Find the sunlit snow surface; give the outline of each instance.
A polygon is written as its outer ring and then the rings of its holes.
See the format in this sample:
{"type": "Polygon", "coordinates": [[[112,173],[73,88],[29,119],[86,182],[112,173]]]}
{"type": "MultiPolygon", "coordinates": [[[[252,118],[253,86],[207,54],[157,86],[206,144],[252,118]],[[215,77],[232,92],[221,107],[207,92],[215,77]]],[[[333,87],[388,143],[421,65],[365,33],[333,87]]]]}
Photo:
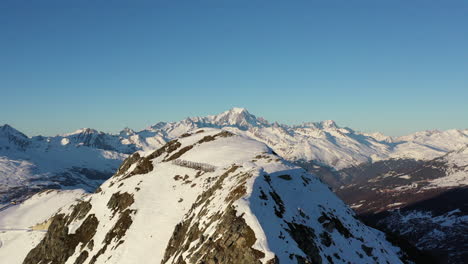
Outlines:
{"type": "Polygon", "coordinates": [[[45,230],[31,230],[33,226],[43,223],[51,217],[61,208],[65,208],[78,200],[82,199],[84,195],[84,191],[80,190],[66,191],[43,191],[37,194],[20,204],[0,208],[0,263],[17,264],[22,262],[26,255],[45,235],[45,230]]]}
{"type": "MultiPolygon", "coordinates": [[[[324,227],[317,219],[324,214],[337,218],[353,236],[346,238],[335,229],[330,231],[331,238],[335,245],[330,247],[320,246],[320,255],[323,259],[331,255],[335,263],[386,263],[400,263],[395,248],[382,238],[382,234],[362,224],[354,218],[354,213],[323,184],[318,179],[274,154],[266,145],[242,136],[217,137],[214,141],[197,143],[202,138],[220,133],[218,129],[204,129],[205,132],[178,139],[181,144],[177,151],[193,144],[192,149],[180,156],[180,159],[214,165],[217,169],[213,172],[206,172],[199,175],[200,171],[176,165],[171,162],[162,162],[167,156],[163,155],[152,160],[153,170],[146,174],[134,175],[124,179],[136,167],[131,165],[128,171],[105,182],[98,193],[89,195],[85,200],[90,202],[92,207],[88,214],[94,214],[99,221],[97,231],[93,237],[95,247],[88,252],[90,256],[96,255],[103,246],[104,237],[112,228],[118,219],[107,205],[113,194],[126,192],[133,195],[134,202],[129,209],[136,211],[132,215],[133,222],[122,238],[123,243],[116,247],[117,241],[112,241],[105,252],[99,256],[96,263],[160,263],[176,225],[194,215],[203,208],[193,205],[197,198],[214,184],[220,176],[233,166],[239,167],[222,181],[222,188],[216,190],[211,196],[209,206],[205,208],[206,214],[192,223],[204,231],[203,235],[210,238],[217,221],[206,227],[213,215],[226,211],[228,198],[237,186],[245,184],[246,193],[232,203],[238,216],[242,216],[255,234],[256,241],[253,247],[265,253],[264,263],[276,255],[282,263],[296,263],[290,259],[290,254],[305,256],[294,240],[285,229],[285,222],[303,224],[317,233],[316,244],[321,245],[319,234],[326,231],[324,227]],[[262,189],[266,193],[275,191],[282,201],[285,209],[281,218],[275,212],[276,203],[271,197],[267,200],[260,199],[262,189]],[[362,244],[373,248],[372,258],[363,251],[362,244]],[[238,175],[246,176],[246,183],[239,181],[238,175]],[[288,174],[291,178],[280,177],[288,174]],[[336,253],[341,259],[332,256],[336,253]]],[[[74,263],[81,252],[80,245],[66,263],[74,263]]],[[[69,232],[74,232],[81,224],[82,220],[72,222],[69,226],[69,232]]],[[[191,253],[183,252],[179,257],[188,258],[191,253]]],[[[30,238],[37,243],[37,239],[30,238]]]]}

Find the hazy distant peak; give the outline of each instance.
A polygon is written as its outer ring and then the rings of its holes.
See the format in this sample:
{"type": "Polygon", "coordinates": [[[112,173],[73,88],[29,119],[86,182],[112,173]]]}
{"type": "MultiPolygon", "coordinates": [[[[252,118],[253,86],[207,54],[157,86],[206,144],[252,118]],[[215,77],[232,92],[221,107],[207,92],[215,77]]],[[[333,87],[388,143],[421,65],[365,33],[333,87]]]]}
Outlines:
{"type": "Polygon", "coordinates": [[[0,126],[0,135],[7,136],[13,136],[26,139],[28,138],[26,135],[9,125],[7,124],[2,125],[4,126],[0,126]]]}
{"type": "Polygon", "coordinates": [[[331,120],[324,120],[326,121],[321,121],[320,123],[323,128],[338,128],[338,126],[337,126],[335,121],[331,120]]]}
{"type": "Polygon", "coordinates": [[[323,120],[325,121],[315,122],[305,122],[300,125],[294,126],[295,127],[310,128],[321,129],[319,130],[326,129],[336,129],[340,128],[336,123],[335,121],[331,120],[323,120]]]}
{"type": "Polygon", "coordinates": [[[94,129],[90,128],[82,128],[70,133],[65,134],[62,136],[66,137],[76,135],[83,134],[87,135],[92,134],[99,134],[100,132],[94,129]]]}
{"type": "Polygon", "coordinates": [[[241,127],[258,126],[262,124],[256,117],[248,112],[247,109],[243,108],[233,108],[229,110],[222,113],[218,115],[214,116],[214,121],[219,125],[236,125],[241,127]]]}
{"type": "Polygon", "coordinates": [[[245,108],[238,107],[234,107],[229,110],[225,112],[235,113],[242,114],[240,113],[245,113],[249,114],[248,110],[245,108]]]}
{"type": "Polygon", "coordinates": [[[127,137],[131,135],[134,135],[135,133],[135,131],[133,129],[126,127],[121,131],[120,131],[119,135],[123,137],[127,137]]]}

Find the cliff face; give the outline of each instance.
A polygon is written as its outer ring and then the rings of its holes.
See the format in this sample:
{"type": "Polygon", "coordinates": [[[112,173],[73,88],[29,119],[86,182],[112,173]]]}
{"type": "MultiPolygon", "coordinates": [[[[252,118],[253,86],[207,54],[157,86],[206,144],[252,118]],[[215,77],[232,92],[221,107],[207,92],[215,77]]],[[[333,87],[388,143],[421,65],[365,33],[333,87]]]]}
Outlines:
{"type": "Polygon", "coordinates": [[[362,224],[355,217],[353,212],[314,176],[282,159],[262,143],[217,129],[204,129],[171,141],[155,152],[134,154],[127,159],[113,177],[104,183],[98,191],[53,217],[49,230],[43,239],[27,256],[23,263],[224,263],[401,263],[396,249],[386,241],[381,233],[362,224]]]}

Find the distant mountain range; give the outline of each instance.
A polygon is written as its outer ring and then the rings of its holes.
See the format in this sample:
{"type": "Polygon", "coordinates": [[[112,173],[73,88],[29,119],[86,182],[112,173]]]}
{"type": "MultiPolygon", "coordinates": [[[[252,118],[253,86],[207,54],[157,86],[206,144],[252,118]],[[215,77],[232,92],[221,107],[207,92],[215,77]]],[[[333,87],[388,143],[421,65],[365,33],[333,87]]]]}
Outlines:
{"type": "Polygon", "coordinates": [[[370,134],[357,132],[349,128],[341,128],[332,121],[325,121],[292,126],[269,122],[262,118],[258,118],[242,108],[234,108],[218,115],[188,118],[178,122],[161,122],[139,132],[126,128],[118,134],[110,134],[87,128],[67,134],[51,137],[35,136],[30,138],[8,125],[0,126],[0,195],[0,201],[12,198],[12,194],[22,194],[26,185],[33,190],[44,188],[83,188],[89,191],[96,188],[105,179],[111,176],[123,159],[135,151],[148,152],[160,147],[169,141],[191,131],[205,127],[220,128],[264,142],[280,155],[288,160],[308,166],[319,166],[338,170],[388,159],[403,159],[430,160],[468,145],[468,130],[424,131],[401,137],[389,137],[378,133],[370,134]],[[12,188],[17,191],[11,192],[12,188]]]}
{"type": "Polygon", "coordinates": [[[110,134],[87,128],[67,134],[50,137],[37,136],[30,138],[8,125],[0,126],[0,204],[16,200],[21,201],[25,197],[44,189],[83,189],[91,193],[114,173],[125,158],[136,151],[142,156],[148,155],[172,140],[208,128],[221,129],[265,143],[278,155],[316,175],[333,188],[338,195],[370,224],[408,239],[420,248],[436,252],[441,259],[455,259],[456,264],[468,256],[468,251],[455,246],[453,241],[468,243],[468,235],[460,237],[468,228],[465,224],[468,213],[466,194],[464,199],[450,193],[464,193],[468,185],[467,153],[468,139],[468,130],[424,131],[400,137],[392,137],[377,133],[361,133],[349,128],[339,126],[333,121],[312,122],[292,126],[269,122],[253,115],[243,108],[234,108],[217,115],[187,118],[177,122],[161,122],[140,131],[125,128],[119,134],[110,134]],[[399,212],[416,217],[429,215],[434,219],[448,217],[454,221],[454,225],[438,224],[425,225],[423,232],[417,224],[410,232],[399,212]],[[441,196],[455,206],[440,210],[436,202],[427,203],[434,200],[441,196]],[[436,241],[439,247],[434,249],[434,243],[416,243],[422,239],[436,241]],[[441,238],[438,231],[443,230],[445,237],[441,238]],[[456,241],[449,234],[457,234],[456,241]],[[387,224],[393,228],[384,229],[387,224]]]}
{"type": "Polygon", "coordinates": [[[203,128],[183,135],[148,154],[134,154],[125,160],[115,175],[108,180],[94,193],[83,196],[80,192],[58,192],[50,191],[37,194],[20,205],[0,212],[0,225],[4,224],[6,228],[19,227],[14,219],[19,218],[23,224],[31,225],[33,230],[48,230],[37,233],[16,231],[16,236],[7,238],[0,232],[0,239],[5,239],[6,250],[0,247],[0,258],[12,264],[63,263],[172,263],[176,264],[195,263],[251,264],[308,263],[403,263],[408,257],[402,250],[389,242],[383,233],[368,227],[355,218],[355,214],[317,178],[280,157],[263,143],[219,129],[203,128]]]}

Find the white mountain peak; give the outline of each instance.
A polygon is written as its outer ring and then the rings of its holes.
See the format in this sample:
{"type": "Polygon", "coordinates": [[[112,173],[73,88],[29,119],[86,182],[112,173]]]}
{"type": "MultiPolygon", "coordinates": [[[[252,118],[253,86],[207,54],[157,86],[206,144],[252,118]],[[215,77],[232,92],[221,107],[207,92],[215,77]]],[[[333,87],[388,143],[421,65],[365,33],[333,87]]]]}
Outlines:
{"type": "Polygon", "coordinates": [[[326,121],[322,121],[321,123],[323,127],[328,128],[337,128],[336,122],[332,120],[324,120],[326,121]]]}
{"type": "Polygon", "coordinates": [[[100,132],[94,129],[90,128],[82,128],[73,132],[64,134],[61,136],[66,137],[67,137],[75,135],[86,134],[86,135],[93,134],[99,134],[100,132]]]}
{"type": "Polygon", "coordinates": [[[238,113],[244,113],[244,112],[248,113],[248,110],[245,108],[238,107],[234,107],[229,110],[225,112],[238,113]]]}
{"type": "Polygon", "coordinates": [[[132,129],[128,127],[126,127],[121,131],[120,131],[119,135],[123,137],[127,137],[131,135],[135,134],[135,131],[132,129]]]}

